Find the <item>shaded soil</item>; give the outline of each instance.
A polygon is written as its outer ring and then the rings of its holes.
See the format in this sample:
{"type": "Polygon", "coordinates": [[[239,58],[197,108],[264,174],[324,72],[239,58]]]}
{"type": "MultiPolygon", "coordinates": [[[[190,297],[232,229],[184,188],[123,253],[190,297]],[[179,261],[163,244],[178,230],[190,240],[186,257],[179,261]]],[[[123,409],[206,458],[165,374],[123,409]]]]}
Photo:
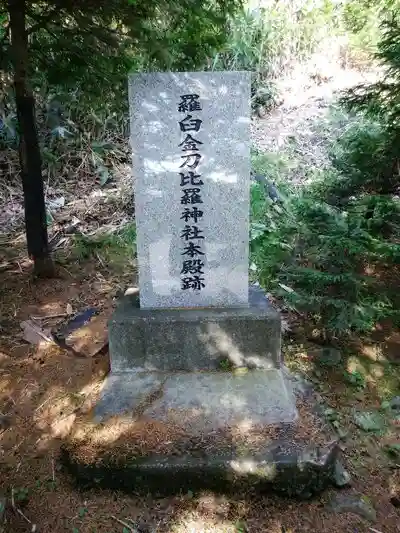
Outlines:
{"type": "MultiPolygon", "coordinates": [[[[169,498],[146,497],[103,491],[78,491],[60,470],[58,461],[60,446],[79,430],[79,425],[92,408],[101,381],[109,369],[108,354],[103,354],[93,359],[77,358],[54,345],[44,344],[34,347],[26,345],[20,338],[19,322],[31,316],[55,314],[71,303],[76,310],[93,304],[101,308],[111,307],[118,287],[98,270],[97,264],[88,263],[55,280],[32,282],[29,272],[2,273],[0,372],[0,410],[11,426],[0,431],[0,491],[10,497],[12,491],[16,504],[41,533],[101,533],[122,532],[124,527],[116,518],[132,525],[127,519],[142,522],[142,531],[161,532],[238,532],[247,530],[252,533],[265,532],[369,532],[371,527],[383,533],[400,532],[400,511],[389,501],[400,484],[398,467],[380,454],[378,437],[370,436],[366,441],[348,421],[351,435],[344,446],[344,454],[353,479],[353,486],[349,491],[367,495],[377,510],[378,520],[376,524],[368,524],[354,514],[333,514],[324,507],[330,496],[329,490],[314,502],[300,502],[247,493],[230,496],[191,493],[169,498]]],[[[366,408],[376,404],[378,395],[372,387],[365,390],[361,401],[348,394],[341,377],[334,372],[321,376],[321,398],[332,406],[346,410],[359,403],[366,408]]],[[[3,529],[14,533],[31,531],[31,524],[11,508],[7,510],[7,523],[3,529]]],[[[163,447],[168,441],[166,435],[153,429],[150,436],[163,447]]],[[[119,438],[119,433],[107,432],[105,427],[103,438],[105,444],[119,438]]],[[[312,372],[313,368],[305,368],[305,372],[312,372]]]]}

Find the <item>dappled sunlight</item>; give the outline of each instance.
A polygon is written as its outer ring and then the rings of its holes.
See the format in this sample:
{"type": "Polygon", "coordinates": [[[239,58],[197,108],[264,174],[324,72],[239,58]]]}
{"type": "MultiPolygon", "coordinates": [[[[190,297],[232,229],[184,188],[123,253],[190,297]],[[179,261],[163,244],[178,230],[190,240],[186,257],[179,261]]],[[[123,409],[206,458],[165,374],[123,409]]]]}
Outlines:
{"type": "Polygon", "coordinates": [[[216,323],[211,323],[207,325],[207,331],[199,334],[199,337],[207,348],[211,356],[213,356],[222,354],[229,358],[235,366],[243,366],[243,355],[238,348],[233,342],[232,338],[216,323]]]}
{"type": "Polygon", "coordinates": [[[101,426],[90,420],[86,420],[78,424],[70,434],[70,438],[77,442],[90,440],[90,444],[94,447],[101,447],[113,444],[135,427],[135,422],[131,419],[123,419],[119,418],[114,420],[109,420],[105,425],[101,426]]]}
{"type": "Polygon", "coordinates": [[[371,345],[364,344],[361,349],[361,353],[372,361],[380,361],[384,362],[387,361],[383,354],[383,350],[381,345],[377,344],[369,344],[371,345]]]}
{"type": "Polygon", "coordinates": [[[389,363],[381,359],[374,359],[366,356],[364,350],[362,349],[360,354],[351,356],[347,359],[346,370],[351,374],[355,374],[359,373],[363,378],[369,390],[374,391],[377,397],[382,400],[397,394],[398,388],[398,380],[396,368],[391,366],[389,363]]]}
{"type": "Polygon", "coordinates": [[[367,371],[365,367],[365,363],[364,363],[356,356],[351,356],[347,361],[347,371],[350,373],[359,372],[366,376],[367,372],[367,371]]]}
{"type": "Polygon", "coordinates": [[[369,370],[371,380],[378,380],[383,377],[385,373],[383,368],[379,365],[374,365],[370,368],[370,372],[369,370]]]}
{"type": "MultiPolygon", "coordinates": [[[[220,402],[223,407],[228,408],[228,407],[232,409],[236,410],[240,412],[242,409],[246,404],[243,398],[238,397],[233,393],[229,394],[226,394],[221,396],[220,402]]],[[[245,421],[246,426],[248,422],[245,421]]]]}
{"type": "Polygon", "coordinates": [[[248,419],[249,420],[243,420],[239,422],[236,428],[234,428],[234,433],[236,434],[243,435],[248,433],[252,431],[253,425],[254,425],[252,421],[248,419]]]}
{"type": "Polygon", "coordinates": [[[8,395],[9,397],[13,391],[12,383],[11,379],[1,376],[0,379],[0,392],[4,395],[8,395]]]}
{"type": "Polygon", "coordinates": [[[210,172],[209,177],[211,179],[218,183],[236,183],[238,179],[236,174],[229,174],[225,172],[219,171],[221,172],[210,172]]]}
{"type": "Polygon", "coordinates": [[[212,514],[217,513],[220,515],[227,515],[229,511],[230,503],[228,497],[223,495],[217,495],[213,493],[207,492],[202,492],[198,497],[196,502],[198,510],[205,514],[210,513],[212,514]]]}
{"type": "Polygon", "coordinates": [[[60,301],[56,300],[52,301],[54,302],[49,302],[44,304],[40,306],[39,307],[40,316],[41,316],[45,317],[49,315],[54,315],[61,312],[65,314],[65,308],[63,308],[63,305],[60,301]]]}
{"type": "Polygon", "coordinates": [[[208,518],[194,511],[188,511],[181,514],[174,524],[171,525],[171,533],[237,533],[238,530],[234,524],[229,520],[223,520],[212,517],[208,518]]]}
{"type": "Polygon", "coordinates": [[[204,256],[208,267],[204,273],[204,285],[196,294],[196,306],[245,305],[247,298],[247,267],[248,229],[248,186],[250,170],[249,143],[250,108],[249,104],[250,76],[244,72],[209,73],[200,71],[179,73],[152,73],[151,78],[141,73],[133,73],[129,80],[129,91],[133,163],[139,178],[135,186],[136,209],[135,213],[138,230],[138,252],[141,281],[141,304],[143,308],[162,307],[179,308],[193,306],[193,294],[189,291],[181,291],[182,280],[180,274],[182,259],[181,238],[174,228],[182,226],[181,215],[174,207],[171,199],[191,194],[200,195],[198,189],[181,189],[179,175],[197,167],[197,160],[185,170],[182,157],[201,158],[201,173],[205,181],[194,185],[206,185],[201,191],[201,195],[181,199],[182,205],[186,202],[205,204],[200,208],[202,221],[200,238],[204,238],[204,256]],[[189,113],[185,116],[179,108],[179,94],[186,95],[190,91],[201,96],[201,118],[189,113]],[[200,130],[198,142],[204,145],[202,153],[181,155],[182,131],[200,130]],[[231,198],[235,198],[235,215],[230,214],[231,198]],[[220,112],[222,106],[227,110],[224,114],[220,112]]]}
{"type": "Polygon", "coordinates": [[[67,437],[70,433],[74,425],[77,416],[73,413],[69,415],[63,416],[57,420],[53,421],[51,425],[51,433],[53,437],[59,438],[63,438],[67,437]]]}
{"type": "Polygon", "coordinates": [[[273,481],[277,474],[277,466],[274,462],[270,464],[266,463],[261,466],[260,467],[260,463],[250,459],[242,459],[240,460],[230,461],[230,466],[236,475],[243,476],[248,476],[249,473],[263,480],[273,481]]]}
{"type": "Polygon", "coordinates": [[[229,331],[227,325],[225,329],[215,322],[209,322],[199,330],[198,336],[209,353],[211,358],[217,360],[225,357],[233,367],[255,367],[260,366],[264,368],[269,365],[273,367],[273,362],[269,360],[271,354],[266,351],[261,355],[257,352],[250,351],[249,344],[241,343],[239,344],[238,340],[234,338],[235,331],[233,326],[229,324],[229,331]]]}

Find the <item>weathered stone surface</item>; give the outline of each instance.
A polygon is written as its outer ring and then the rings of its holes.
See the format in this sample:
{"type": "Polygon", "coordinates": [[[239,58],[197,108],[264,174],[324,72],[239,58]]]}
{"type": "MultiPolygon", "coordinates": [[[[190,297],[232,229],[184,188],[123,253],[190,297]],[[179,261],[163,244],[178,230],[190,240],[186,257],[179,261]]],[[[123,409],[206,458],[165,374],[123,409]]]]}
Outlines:
{"type": "Polygon", "coordinates": [[[353,417],[354,421],[357,426],[365,431],[378,432],[385,431],[387,422],[383,414],[377,411],[365,411],[363,412],[354,412],[353,417]]]}
{"type": "Polygon", "coordinates": [[[129,89],[135,192],[140,294],[142,308],[178,307],[231,306],[247,305],[250,157],[250,72],[195,72],[191,73],[156,73],[132,75],[129,80],[129,89]],[[181,234],[188,222],[181,218],[186,207],[196,207],[203,213],[196,223],[205,239],[191,239],[194,243],[200,245],[203,255],[196,257],[204,262],[204,287],[200,290],[182,290],[182,270],[185,242],[181,234]],[[190,164],[199,166],[185,167],[185,155],[192,152],[183,152],[182,143],[188,133],[201,144],[197,144],[201,162],[193,160],[190,164]],[[197,189],[202,199],[197,205],[188,205],[182,200],[184,187],[197,189]],[[182,95],[197,94],[201,109],[179,109],[182,95]],[[192,184],[187,181],[182,187],[180,173],[187,175],[190,170],[198,176],[192,184]],[[200,121],[198,130],[184,130],[188,125],[187,120],[200,121]]]}
{"type": "Polygon", "coordinates": [[[220,428],[245,425],[264,425],[293,422],[297,416],[295,405],[290,393],[286,388],[282,374],[279,370],[274,369],[266,371],[250,371],[240,376],[229,373],[219,372],[209,373],[203,372],[178,374],[169,376],[163,385],[163,394],[144,411],[144,416],[190,427],[193,432],[204,433],[209,430],[220,428]]]}
{"type": "Polygon", "coordinates": [[[197,489],[211,489],[217,491],[241,490],[251,488],[261,491],[271,490],[284,495],[306,499],[318,494],[331,485],[333,472],[338,455],[338,448],[334,445],[323,448],[304,445],[302,449],[286,443],[275,443],[255,455],[218,455],[217,450],[207,457],[199,458],[191,456],[175,457],[150,456],[138,459],[133,458],[97,458],[94,463],[82,462],[75,447],[64,446],[62,452],[62,462],[65,468],[82,487],[98,486],[127,491],[149,491],[160,494],[171,494],[182,491],[197,489]]]}
{"type": "Polygon", "coordinates": [[[339,460],[337,460],[335,466],[333,476],[333,481],[336,487],[340,488],[348,486],[351,484],[351,477],[347,470],[344,468],[343,463],[339,460]]]}
{"type": "Polygon", "coordinates": [[[114,374],[108,375],[103,385],[100,399],[94,409],[94,417],[95,421],[100,421],[106,419],[107,417],[125,414],[132,416],[137,413],[141,406],[145,405],[149,398],[157,392],[166,378],[158,373],[148,372],[132,373],[114,374]]]}
{"type": "Polygon", "coordinates": [[[335,348],[326,346],[324,347],[319,347],[315,349],[308,351],[308,356],[314,360],[317,365],[323,366],[332,368],[341,366],[342,360],[342,355],[340,351],[335,348]]]}
{"type": "Polygon", "coordinates": [[[249,291],[250,307],[226,308],[153,310],[139,309],[139,300],[137,295],[124,297],[109,322],[109,341],[112,372],[122,372],[138,370],[183,371],[217,369],[222,361],[228,359],[233,366],[268,369],[280,366],[281,352],[280,315],[270,306],[262,290],[256,287],[250,287],[249,291]]]}
{"type": "Polygon", "coordinates": [[[308,397],[312,396],[313,392],[313,384],[305,379],[302,375],[298,374],[294,374],[290,372],[288,368],[283,364],[281,368],[287,385],[296,395],[304,397],[308,397]]]}
{"type": "Polygon", "coordinates": [[[204,434],[208,431],[218,428],[229,428],[246,424],[251,426],[293,422],[298,417],[291,391],[287,390],[282,374],[278,369],[262,371],[250,371],[240,375],[223,372],[161,373],[147,372],[112,374],[106,378],[101,397],[93,412],[98,421],[114,415],[141,416],[177,425],[182,425],[190,428],[190,432],[204,434]]]}
{"type": "Polygon", "coordinates": [[[400,396],[395,396],[390,400],[389,405],[390,409],[395,413],[400,412],[400,396]]]}
{"type": "Polygon", "coordinates": [[[334,512],[341,513],[353,513],[370,522],[375,522],[377,518],[375,510],[369,498],[361,494],[335,494],[328,503],[328,509],[334,512]]]}

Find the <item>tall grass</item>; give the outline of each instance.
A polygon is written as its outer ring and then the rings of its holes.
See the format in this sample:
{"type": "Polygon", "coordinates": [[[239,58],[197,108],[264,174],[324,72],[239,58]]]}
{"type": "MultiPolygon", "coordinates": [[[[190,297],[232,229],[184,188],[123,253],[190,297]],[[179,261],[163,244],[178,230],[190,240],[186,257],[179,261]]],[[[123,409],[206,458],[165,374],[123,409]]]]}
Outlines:
{"type": "Polygon", "coordinates": [[[253,9],[247,8],[230,21],[230,29],[231,35],[224,49],[214,56],[210,66],[214,70],[250,70],[256,73],[256,79],[274,79],[287,70],[296,62],[306,59],[316,48],[322,39],[339,32],[339,25],[335,5],[327,0],[319,4],[311,0],[305,0],[301,2],[265,0],[262,8],[253,9]]]}

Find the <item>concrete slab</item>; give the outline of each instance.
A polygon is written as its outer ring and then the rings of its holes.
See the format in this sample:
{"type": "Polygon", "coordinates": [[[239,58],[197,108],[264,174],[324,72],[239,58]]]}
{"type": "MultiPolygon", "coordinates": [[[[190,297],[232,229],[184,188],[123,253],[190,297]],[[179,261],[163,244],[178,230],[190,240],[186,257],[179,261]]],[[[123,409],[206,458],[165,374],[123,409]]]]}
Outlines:
{"type": "Polygon", "coordinates": [[[280,369],[247,371],[240,376],[230,372],[210,372],[164,373],[147,372],[111,374],[106,378],[100,399],[94,410],[95,421],[106,420],[109,416],[123,415],[130,417],[144,417],[183,427],[192,434],[204,434],[211,430],[238,427],[250,428],[254,426],[293,422],[297,416],[294,398],[291,391],[287,389],[284,378],[280,369]]]}
{"type": "Polygon", "coordinates": [[[294,399],[286,387],[281,371],[274,369],[263,371],[249,371],[241,376],[228,372],[175,374],[168,377],[163,386],[163,394],[144,411],[143,415],[177,425],[182,425],[194,433],[205,433],[210,430],[231,427],[251,427],[257,425],[264,425],[293,422],[297,416],[294,399]]]}
{"type": "Polygon", "coordinates": [[[94,422],[100,422],[111,416],[116,416],[124,414],[131,416],[137,414],[141,406],[145,406],[149,399],[159,390],[167,376],[156,373],[148,372],[136,373],[109,374],[105,380],[101,392],[100,399],[94,409],[94,422]]]}
{"type": "Polygon", "coordinates": [[[211,490],[222,493],[252,490],[261,492],[272,491],[285,496],[307,499],[317,495],[330,486],[339,486],[336,479],[336,470],[341,466],[339,446],[335,443],[322,446],[309,445],[301,448],[283,443],[276,442],[255,456],[236,456],[212,453],[205,459],[191,456],[173,457],[150,456],[138,459],[126,456],[113,458],[105,455],[93,461],[81,457],[79,448],[63,445],[61,459],[64,469],[75,479],[80,488],[101,487],[129,492],[149,492],[158,496],[162,496],[196,490],[211,490]]]}
{"type": "Polygon", "coordinates": [[[281,331],[280,316],[269,303],[262,290],[257,287],[250,287],[249,292],[250,306],[237,308],[177,309],[161,309],[151,310],[139,308],[139,299],[137,295],[124,297],[112,316],[109,325],[109,341],[112,372],[123,372],[143,370],[156,371],[177,371],[214,370],[218,368],[222,360],[229,360],[232,366],[255,368],[279,368],[281,364],[281,331]]]}

